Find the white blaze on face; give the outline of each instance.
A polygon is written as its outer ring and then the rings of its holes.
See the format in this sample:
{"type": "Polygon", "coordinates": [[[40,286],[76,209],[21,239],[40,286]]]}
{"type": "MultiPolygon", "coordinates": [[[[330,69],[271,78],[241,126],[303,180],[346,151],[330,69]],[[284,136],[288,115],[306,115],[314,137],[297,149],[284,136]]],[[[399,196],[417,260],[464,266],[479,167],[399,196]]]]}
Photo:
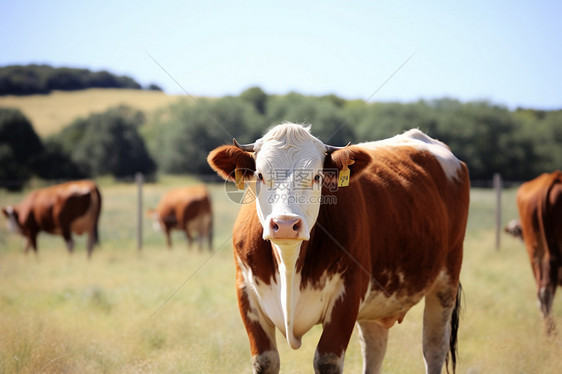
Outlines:
{"type": "Polygon", "coordinates": [[[260,191],[257,197],[256,204],[258,216],[263,228],[263,239],[270,240],[279,262],[280,286],[280,295],[287,340],[290,346],[295,349],[300,346],[300,341],[294,337],[293,332],[296,301],[295,298],[300,285],[296,283],[297,276],[295,266],[299,256],[302,241],[310,239],[310,232],[316,221],[320,207],[322,180],[322,168],[325,156],[325,146],[321,141],[311,135],[308,128],[293,124],[284,124],[275,127],[255,143],[256,159],[256,173],[257,183],[261,183],[260,191]]]}
{"type": "Polygon", "coordinates": [[[296,236],[288,239],[308,240],[310,232],[317,218],[320,206],[322,179],[322,169],[325,156],[325,148],[322,142],[310,134],[308,128],[293,124],[284,124],[273,128],[262,138],[256,141],[256,173],[257,183],[261,184],[256,203],[258,215],[264,230],[263,239],[276,239],[272,224],[277,220],[287,221],[292,220],[301,220],[302,225],[296,236]]]}

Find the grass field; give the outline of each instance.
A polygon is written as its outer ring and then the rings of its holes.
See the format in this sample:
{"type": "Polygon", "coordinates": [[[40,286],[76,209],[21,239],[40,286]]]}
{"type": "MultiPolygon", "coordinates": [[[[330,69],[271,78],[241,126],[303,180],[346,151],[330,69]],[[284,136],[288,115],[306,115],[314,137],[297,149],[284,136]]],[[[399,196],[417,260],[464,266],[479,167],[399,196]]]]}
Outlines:
{"type": "MultiPolygon", "coordinates": [[[[163,234],[152,231],[150,222],[144,221],[144,246],[141,252],[136,250],[135,233],[136,186],[100,180],[104,203],[100,226],[101,247],[95,250],[91,262],[86,259],[85,238],[79,238],[74,255],[67,254],[61,237],[39,235],[39,256],[20,253],[21,238],[7,232],[4,217],[0,217],[0,373],[251,373],[249,349],[245,332],[238,313],[234,291],[234,269],[231,248],[231,227],[239,207],[228,200],[222,184],[211,185],[215,216],[215,252],[188,250],[184,238],[178,233],[173,236],[174,249],[166,250],[163,234]]],[[[458,373],[561,373],[561,336],[548,339],[543,335],[541,318],[536,305],[534,285],[524,246],[515,239],[502,235],[502,247],[498,252],[494,248],[493,214],[494,196],[491,190],[473,189],[464,263],[461,279],[465,288],[459,342],[458,373]]],[[[387,373],[422,373],[424,369],[421,351],[422,303],[409,312],[403,323],[392,328],[384,368],[387,373]]],[[[321,331],[318,326],[305,336],[301,350],[292,351],[278,334],[283,373],[311,373],[314,350],[321,331]]],[[[193,178],[163,177],[158,184],[147,184],[143,192],[145,209],[155,205],[161,194],[170,187],[195,183],[193,178]]],[[[358,341],[354,335],[346,356],[345,373],[359,373],[362,366],[358,341]]],[[[503,196],[504,223],[515,216],[514,190],[506,190],[503,196]]],[[[24,194],[0,191],[0,205],[19,202],[24,194]]],[[[555,300],[555,320],[562,326],[562,296],[555,300]]]]}
{"type": "Polygon", "coordinates": [[[32,123],[37,133],[42,137],[53,134],[72,123],[77,117],[85,117],[92,113],[102,112],[110,108],[121,104],[125,104],[147,113],[168,105],[180,99],[181,96],[168,95],[159,91],[116,89],[88,89],[77,91],[56,91],[47,95],[13,96],[0,96],[0,107],[10,107],[20,109],[32,123]]]}

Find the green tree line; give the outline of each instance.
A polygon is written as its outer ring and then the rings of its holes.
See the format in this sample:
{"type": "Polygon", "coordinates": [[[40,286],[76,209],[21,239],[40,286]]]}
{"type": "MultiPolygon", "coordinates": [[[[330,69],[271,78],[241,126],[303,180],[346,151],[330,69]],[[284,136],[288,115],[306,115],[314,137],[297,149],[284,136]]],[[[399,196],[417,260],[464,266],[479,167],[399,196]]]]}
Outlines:
{"type": "Polygon", "coordinates": [[[281,95],[269,95],[256,86],[237,95],[213,99],[182,100],[148,115],[128,107],[118,107],[84,118],[77,119],[59,133],[44,139],[38,137],[29,121],[18,110],[0,109],[0,180],[19,186],[33,176],[46,179],[62,179],[108,175],[119,177],[131,176],[137,172],[153,175],[157,173],[182,174],[213,174],[206,162],[206,156],[212,149],[222,144],[231,143],[233,137],[242,142],[252,142],[261,136],[270,126],[286,121],[311,124],[311,132],[325,142],[335,146],[387,138],[411,128],[418,128],[449,145],[454,153],[469,166],[472,180],[491,180],[494,173],[499,172],[506,180],[521,181],[528,180],[542,173],[562,168],[562,111],[542,111],[527,109],[512,110],[487,102],[461,102],[453,99],[423,100],[411,103],[368,103],[358,100],[345,100],[334,95],[320,96],[307,96],[296,93],[281,95]]]}
{"type": "MultiPolygon", "coordinates": [[[[141,85],[130,77],[116,75],[106,71],[99,71],[95,72],[88,69],[71,68],[67,67],[56,68],[46,65],[33,65],[15,65],[0,67],[0,95],[18,95],[45,94],[55,90],[61,90],[65,91],[78,90],[90,88],[118,88],[141,89],[141,85]]],[[[161,90],[157,85],[151,84],[147,89],[156,90],[161,90]]]]}

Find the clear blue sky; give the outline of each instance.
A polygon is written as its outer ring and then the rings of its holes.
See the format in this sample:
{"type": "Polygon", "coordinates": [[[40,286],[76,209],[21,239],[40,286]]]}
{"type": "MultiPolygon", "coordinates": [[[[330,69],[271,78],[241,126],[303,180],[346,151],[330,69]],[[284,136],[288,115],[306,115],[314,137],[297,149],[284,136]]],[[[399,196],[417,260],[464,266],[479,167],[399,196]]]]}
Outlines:
{"type": "Polygon", "coordinates": [[[335,94],[345,97],[376,101],[432,99],[446,96],[464,100],[486,100],[513,108],[521,106],[543,109],[562,109],[562,2],[558,1],[383,1],[129,1],[0,1],[0,65],[37,63],[108,70],[115,73],[130,75],[142,84],[157,83],[169,94],[184,94],[183,90],[167,74],[160,65],[191,95],[216,96],[238,93],[256,84],[269,93],[283,94],[292,90],[307,94],[335,94]]]}

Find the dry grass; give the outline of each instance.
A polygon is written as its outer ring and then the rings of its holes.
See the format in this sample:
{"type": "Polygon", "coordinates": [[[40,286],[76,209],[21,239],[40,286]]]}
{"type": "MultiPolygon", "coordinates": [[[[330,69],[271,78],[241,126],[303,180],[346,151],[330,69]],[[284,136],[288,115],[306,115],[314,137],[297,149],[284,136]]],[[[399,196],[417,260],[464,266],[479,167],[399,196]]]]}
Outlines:
{"type": "Polygon", "coordinates": [[[122,104],[128,105],[148,113],[168,105],[180,99],[181,96],[168,95],[158,91],[111,89],[89,89],[78,91],[56,91],[47,95],[15,96],[0,96],[0,107],[11,107],[20,109],[32,123],[39,136],[47,136],[57,132],[69,124],[78,117],[85,117],[92,113],[103,112],[109,108],[122,104]]]}
{"type": "MultiPolygon", "coordinates": [[[[39,238],[39,256],[19,254],[20,239],[6,232],[4,218],[0,218],[0,373],[51,373],[70,372],[93,373],[247,373],[251,371],[247,339],[237,309],[234,291],[234,269],[231,251],[230,232],[238,207],[228,201],[221,184],[211,186],[216,217],[216,254],[187,249],[182,235],[174,235],[175,248],[171,251],[165,249],[163,236],[152,231],[149,222],[145,222],[145,246],[140,254],[136,249],[134,235],[136,186],[101,181],[104,204],[100,232],[102,247],[96,250],[91,261],[86,260],[84,237],[77,244],[77,252],[69,257],[60,238],[44,235],[39,238]]],[[[543,336],[540,315],[536,307],[534,286],[524,248],[518,241],[504,236],[501,251],[495,251],[493,232],[490,227],[493,197],[491,191],[474,189],[463,271],[461,277],[464,287],[464,311],[461,322],[458,373],[562,373],[559,355],[562,341],[559,336],[549,339],[543,336]]],[[[417,305],[401,324],[392,329],[384,367],[386,372],[399,373],[423,372],[421,338],[423,305],[417,305]]],[[[311,373],[314,350],[322,329],[317,327],[304,337],[302,349],[294,351],[278,336],[283,373],[311,373]]],[[[162,192],[173,186],[195,183],[194,179],[165,177],[159,184],[147,185],[144,191],[145,209],[155,204],[162,192]]],[[[362,366],[358,341],[354,335],[346,356],[345,373],[359,373],[362,366]]],[[[513,190],[504,195],[505,221],[509,220],[513,212],[513,190]]],[[[0,205],[20,200],[22,195],[0,192],[0,205]]],[[[555,320],[562,326],[562,296],[555,300],[555,320]]]]}

